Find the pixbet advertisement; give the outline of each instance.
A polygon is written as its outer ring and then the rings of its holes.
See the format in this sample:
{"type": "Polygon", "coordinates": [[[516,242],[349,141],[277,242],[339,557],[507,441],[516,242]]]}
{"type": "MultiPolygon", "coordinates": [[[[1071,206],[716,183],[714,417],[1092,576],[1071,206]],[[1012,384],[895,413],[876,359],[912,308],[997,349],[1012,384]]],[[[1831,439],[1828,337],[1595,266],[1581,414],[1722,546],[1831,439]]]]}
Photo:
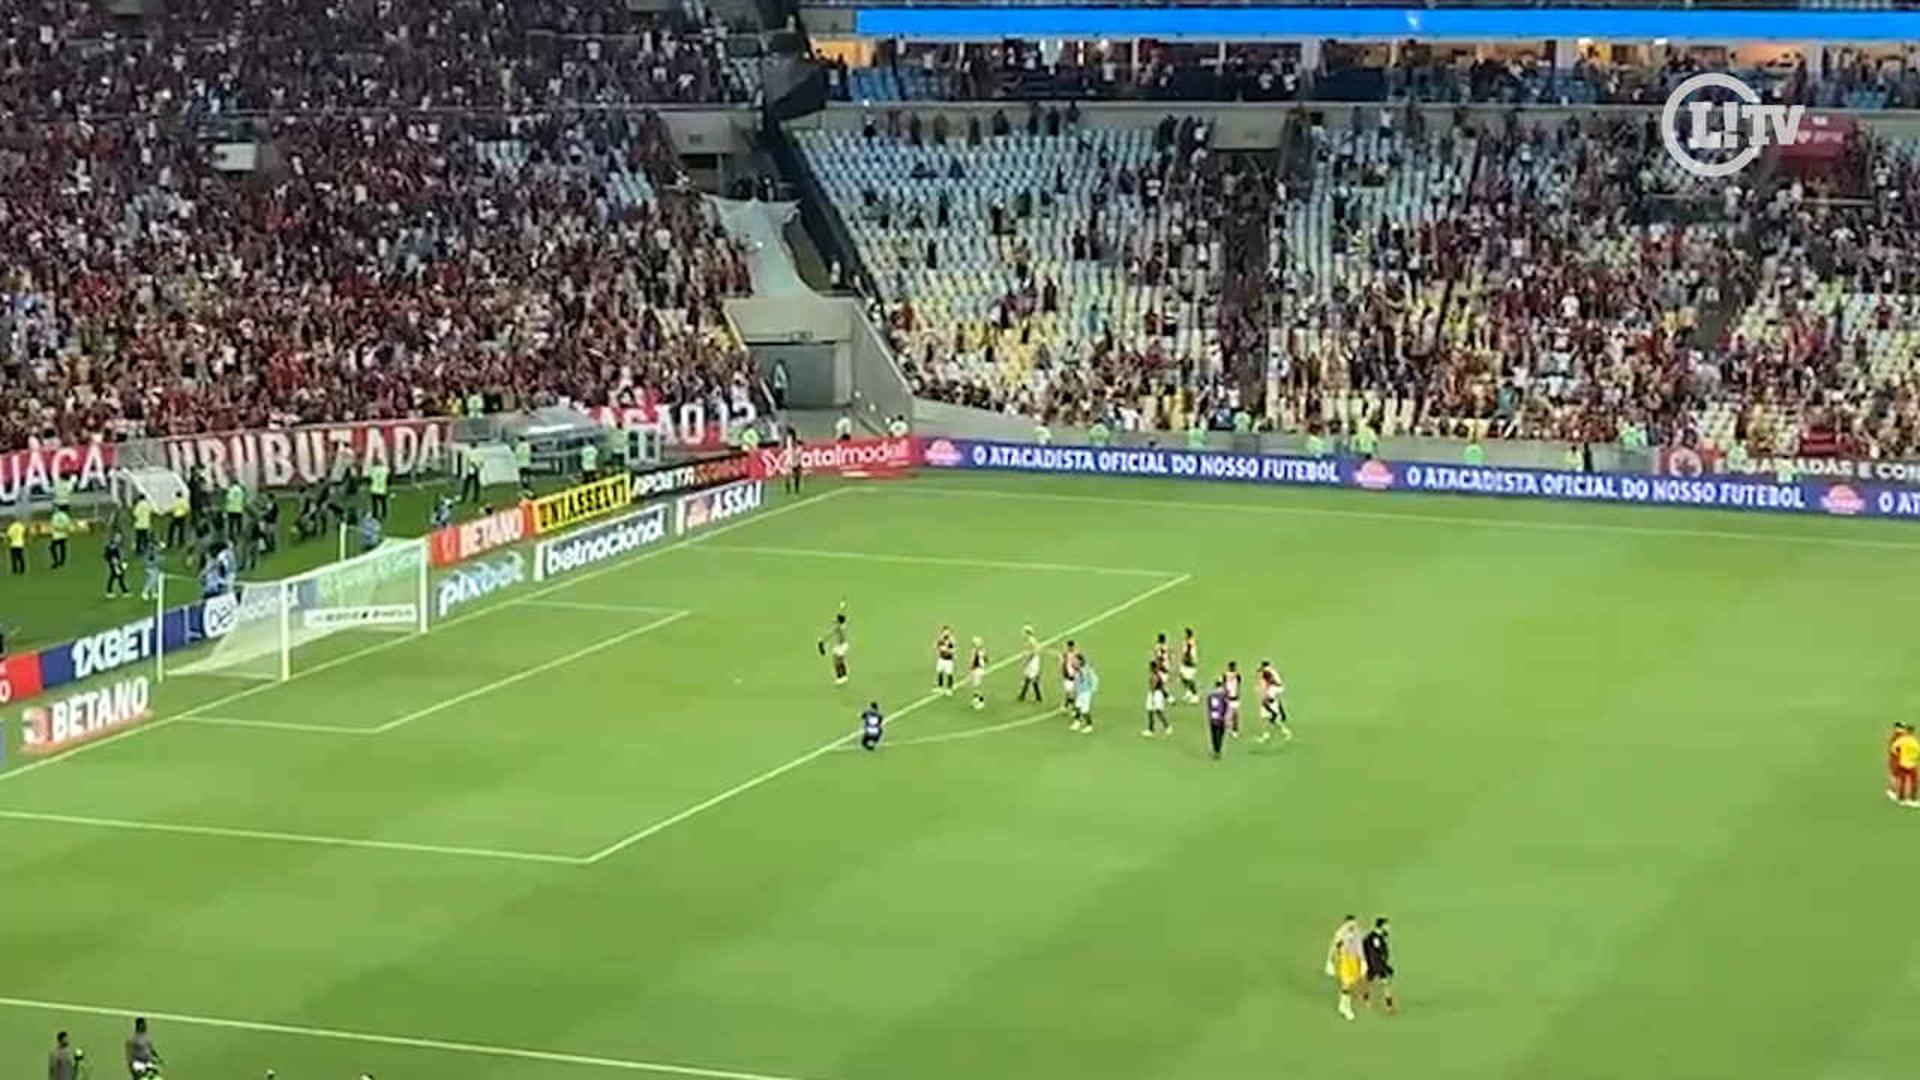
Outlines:
{"type": "Polygon", "coordinates": [[[756,511],[765,504],[765,484],[759,481],[744,481],[680,498],[676,504],[677,533],[684,535],[689,532],[756,511]]]}
{"type": "Polygon", "coordinates": [[[534,559],[535,580],[544,580],[608,561],[663,541],[668,536],[668,506],[661,503],[597,526],[554,540],[544,541],[537,546],[534,559]]]}
{"type": "Polygon", "coordinates": [[[526,580],[526,556],[514,550],[496,558],[481,560],[448,572],[440,578],[434,589],[436,617],[445,617],[456,609],[526,580]]]}

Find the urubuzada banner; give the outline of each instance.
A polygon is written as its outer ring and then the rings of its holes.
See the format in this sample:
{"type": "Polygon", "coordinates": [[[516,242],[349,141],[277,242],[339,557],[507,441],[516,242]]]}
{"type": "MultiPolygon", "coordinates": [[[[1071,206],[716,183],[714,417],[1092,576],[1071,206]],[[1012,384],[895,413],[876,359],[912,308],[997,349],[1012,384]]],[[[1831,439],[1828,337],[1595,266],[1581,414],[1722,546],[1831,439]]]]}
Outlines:
{"type": "Polygon", "coordinates": [[[50,496],[54,482],[63,478],[73,482],[77,491],[104,489],[115,460],[116,447],[112,444],[86,444],[88,445],[32,449],[0,454],[0,505],[12,504],[28,498],[46,498],[50,496]]]}
{"type": "Polygon", "coordinates": [[[250,487],[279,488],[308,485],[331,477],[337,461],[343,457],[362,473],[372,464],[385,464],[395,480],[441,469],[445,458],[449,422],[444,417],[355,423],[325,424],[278,430],[263,430],[168,438],[162,441],[166,466],[186,477],[195,466],[205,469],[215,489],[227,487],[236,476],[250,487]]]}

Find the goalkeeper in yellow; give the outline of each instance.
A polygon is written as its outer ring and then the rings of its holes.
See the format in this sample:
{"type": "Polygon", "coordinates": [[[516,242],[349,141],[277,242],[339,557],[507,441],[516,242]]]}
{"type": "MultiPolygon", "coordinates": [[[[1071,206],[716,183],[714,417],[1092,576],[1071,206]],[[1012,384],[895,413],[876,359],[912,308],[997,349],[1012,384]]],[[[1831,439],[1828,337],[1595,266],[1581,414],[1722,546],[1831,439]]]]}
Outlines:
{"type": "Polygon", "coordinates": [[[1336,978],[1339,987],[1338,1012],[1349,1021],[1355,1018],[1352,1000],[1355,993],[1360,991],[1364,985],[1366,970],[1363,949],[1363,936],[1355,916],[1348,914],[1335,930],[1328,949],[1325,970],[1328,975],[1336,978]]]}

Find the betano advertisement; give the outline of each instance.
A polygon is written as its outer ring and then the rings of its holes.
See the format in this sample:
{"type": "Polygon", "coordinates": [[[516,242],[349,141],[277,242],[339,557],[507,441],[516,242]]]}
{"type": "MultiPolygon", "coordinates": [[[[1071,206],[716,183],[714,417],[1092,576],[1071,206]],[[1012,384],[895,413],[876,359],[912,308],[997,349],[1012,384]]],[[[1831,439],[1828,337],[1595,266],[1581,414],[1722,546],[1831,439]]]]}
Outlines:
{"type": "Polygon", "coordinates": [[[24,754],[32,756],[48,754],[138,723],[150,714],[150,684],[147,676],[141,675],[107,685],[79,691],[45,705],[26,708],[21,712],[21,749],[24,754]]]}
{"type": "Polygon", "coordinates": [[[534,534],[533,519],[529,504],[522,503],[483,517],[435,530],[429,538],[429,555],[431,565],[437,568],[453,565],[487,552],[530,538],[534,534]]]}

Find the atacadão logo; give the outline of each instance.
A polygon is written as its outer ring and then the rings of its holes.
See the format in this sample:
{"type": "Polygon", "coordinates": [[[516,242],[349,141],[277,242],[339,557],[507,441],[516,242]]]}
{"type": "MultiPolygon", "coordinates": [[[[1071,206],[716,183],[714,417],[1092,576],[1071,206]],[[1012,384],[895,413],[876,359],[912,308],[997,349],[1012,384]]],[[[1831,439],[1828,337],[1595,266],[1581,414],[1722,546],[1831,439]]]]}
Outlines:
{"type": "Polygon", "coordinates": [[[1763,103],[1756,90],[1732,75],[1718,72],[1698,74],[1682,82],[1667,99],[1661,115],[1660,127],[1664,146],[1678,165],[1692,175],[1708,179],[1728,177],[1752,163],[1765,146],[1790,144],[1795,140],[1806,111],[1804,106],[1763,103]],[[1736,100],[1693,100],[1696,96],[1715,89],[1731,93],[1736,100]],[[1684,142],[1679,131],[1679,115],[1683,107],[1689,113],[1690,129],[1684,142]],[[1701,152],[1713,152],[1704,158],[1701,152]]]}

